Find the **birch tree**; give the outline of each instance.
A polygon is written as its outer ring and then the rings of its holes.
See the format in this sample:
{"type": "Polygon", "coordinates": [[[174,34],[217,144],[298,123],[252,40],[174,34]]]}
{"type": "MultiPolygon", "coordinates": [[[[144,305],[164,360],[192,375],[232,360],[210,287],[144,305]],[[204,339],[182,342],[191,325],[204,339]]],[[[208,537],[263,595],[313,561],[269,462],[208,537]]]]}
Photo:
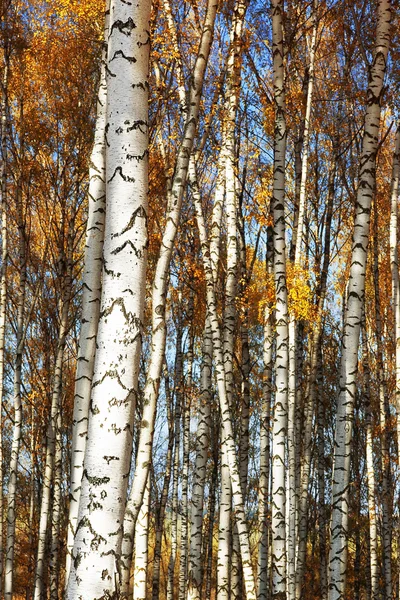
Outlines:
{"type": "Polygon", "coordinates": [[[107,60],[106,189],[107,200],[104,244],[101,304],[85,457],[76,533],[72,555],[72,565],[67,588],[66,598],[86,597],[97,598],[116,594],[116,582],[119,565],[123,520],[132,446],[132,432],[140,355],[145,285],[147,237],[148,145],[148,106],[149,30],[150,4],[143,1],[132,7],[119,0],[110,2],[110,12],[107,60]]]}
{"type": "Polygon", "coordinates": [[[360,170],[357,195],[348,290],[344,326],[342,348],[340,393],[338,398],[335,443],[334,467],[332,496],[331,546],[329,560],[329,600],[339,600],[344,598],[347,567],[348,494],[354,398],[356,386],[355,375],[357,371],[360,328],[365,295],[365,277],[370,221],[371,203],[376,183],[375,175],[380,119],[381,100],[390,38],[391,6],[387,0],[380,0],[377,5],[377,23],[375,44],[372,64],[370,68],[360,170]]]}
{"type": "Polygon", "coordinates": [[[276,300],[275,317],[276,321],[275,397],[272,431],[272,487],[271,491],[272,501],[271,546],[272,560],[272,598],[284,598],[286,594],[286,517],[285,493],[286,487],[286,459],[288,392],[288,316],[287,299],[286,272],[285,215],[285,182],[286,136],[283,32],[282,23],[283,2],[279,0],[272,0],[271,5],[273,44],[274,105],[275,111],[274,156],[274,172],[272,206],[274,251],[273,257],[276,300]]]}

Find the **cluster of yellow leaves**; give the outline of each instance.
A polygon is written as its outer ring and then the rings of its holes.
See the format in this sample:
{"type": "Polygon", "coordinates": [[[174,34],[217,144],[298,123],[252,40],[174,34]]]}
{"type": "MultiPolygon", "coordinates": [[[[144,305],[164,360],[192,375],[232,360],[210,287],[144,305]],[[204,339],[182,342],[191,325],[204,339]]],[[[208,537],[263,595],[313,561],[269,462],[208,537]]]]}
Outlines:
{"type": "MultiPolygon", "coordinates": [[[[254,264],[253,271],[251,280],[238,300],[238,305],[239,311],[247,310],[249,316],[250,324],[263,322],[266,307],[274,308],[276,300],[275,295],[275,286],[273,274],[267,274],[264,262],[256,258],[254,264]]],[[[308,322],[312,325],[316,318],[316,311],[313,299],[313,293],[310,284],[310,271],[302,267],[295,266],[288,260],[286,269],[287,273],[288,305],[289,313],[294,315],[297,320],[308,322]]],[[[253,251],[249,253],[248,262],[249,266],[252,261],[253,251]]]]}

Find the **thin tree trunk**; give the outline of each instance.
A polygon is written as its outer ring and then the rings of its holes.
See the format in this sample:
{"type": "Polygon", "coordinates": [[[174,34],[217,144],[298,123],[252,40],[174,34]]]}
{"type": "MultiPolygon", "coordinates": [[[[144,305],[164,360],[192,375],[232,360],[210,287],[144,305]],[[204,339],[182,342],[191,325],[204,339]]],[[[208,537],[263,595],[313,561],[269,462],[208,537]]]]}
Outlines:
{"type": "MultiPolygon", "coordinates": [[[[106,81],[106,70],[107,48],[105,43],[103,53],[99,89],[97,99],[97,113],[95,135],[89,171],[88,210],[84,264],[82,283],[83,292],[81,324],[77,362],[74,405],[71,458],[70,502],[67,541],[66,568],[66,583],[67,585],[71,564],[71,555],[77,523],[89,415],[89,407],[94,367],[97,334],[100,311],[102,259],[104,234],[106,200],[105,196],[106,192],[105,158],[106,148],[105,137],[107,92],[106,81]]],[[[106,12],[105,40],[108,38],[109,6],[106,12]]]]}
{"type": "Polygon", "coordinates": [[[384,368],[384,361],[382,345],[382,330],[380,293],[379,289],[378,222],[377,206],[375,197],[373,216],[373,260],[375,308],[375,328],[377,373],[379,392],[379,422],[382,433],[380,437],[381,451],[380,459],[382,474],[382,521],[383,561],[385,581],[385,600],[392,600],[392,577],[391,552],[392,530],[391,515],[393,508],[391,499],[390,472],[390,435],[388,427],[390,416],[389,399],[384,368]]]}
{"type": "Polygon", "coordinates": [[[75,215],[72,216],[69,223],[67,255],[65,264],[67,268],[63,274],[64,278],[61,303],[60,325],[58,335],[57,352],[55,361],[53,387],[51,398],[51,407],[46,438],[46,456],[39,522],[38,541],[34,588],[34,600],[43,600],[45,591],[44,586],[46,554],[46,542],[48,527],[48,523],[51,507],[51,499],[53,488],[54,472],[56,457],[56,442],[62,387],[62,379],[64,352],[69,325],[69,311],[72,288],[72,262],[74,242],[75,215]]]}
{"type": "MultiPolygon", "coordinates": [[[[289,382],[288,405],[288,495],[287,522],[288,588],[288,600],[300,599],[305,557],[304,535],[299,534],[299,544],[304,546],[296,552],[296,534],[299,526],[298,522],[303,518],[303,530],[306,517],[299,509],[299,495],[296,483],[297,463],[297,445],[301,443],[296,437],[296,401],[300,392],[300,386],[298,385],[297,354],[298,329],[295,317],[292,313],[289,318],[289,382]]],[[[317,9],[316,2],[313,2],[313,25],[308,70],[308,79],[304,125],[301,165],[301,172],[297,229],[293,233],[294,239],[294,261],[295,269],[300,266],[306,209],[306,186],[308,174],[308,159],[310,140],[310,127],[314,80],[314,66],[316,50],[317,24],[317,9]]],[[[313,406],[311,405],[309,418],[312,419],[313,406]]],[[[306,483],[308,488],[308,478],[306,483]]]]}
{"type": "Polygon", "coordinates": [[[160,575],[161,559],[162,537],[165,513],[168,496],[169,487],[172,469],[172,465],[174,438],[173,417],[172,410],[172,404],[167,369],[165,366],[165,384],[166,394],[167,414],[168,428],[169,432],[167,453],[166,458],[165,472],[158,513],[156,520],[156,537],[154,555],[153,577],[152,590],[152,600],[158,600],[160,591],[160,575]]]}
{"type": "Polygon", "coordinates": [[[214,465],[209,497],[209,502],[208,535],[207,543],[208,547],[207,557],[205,594],[206,600],[211,600],[212,577],[213,555],[214,522],[215,518],[216,498],[218,478],[218,462],[217,441],[218,437],[215,433],[214,438],[214,449],[213,453],[214,457],[214,465]]]}
{"type": "MultiPolygon", "coordinates": [[[[271,446],[270,441],[272,385],[273,349],[274,338],[272,321],[273,317],[272,306],[266,305],[264,319],[264,336],[263,359],[264,367],[263,390],[263,396],[260,427],[260,465],[259,502],[258,516],[259,526],[258,577],[258,595],[257,600],[269,600],[270,590],[269,555],[270,548],[269,499],[271,446]]],[[[269,229],[267,247],[267,275],[273,275],[273,263],[272,231],[269,229]]]]}
{"type": "MultiPolygon", "coordinates": [[[[203,335],[202,356],[200,405],[196,441],[196,458],[191,503],[191,526],[188,583],[188,600],[200,600],[203,576],[203,568],[201,560],[204,492],[206,477],[206,469],[210,439],[212,393],[211,394],[212,378],[212,335],[210,317],[207,312],[203,335]]],[[[220,151],[218,166],[217,181],[211,223],[210,255],[214,281],[217,281],[220,246],[222,213],[225,188],[225,157],[220,151]]]]}
{"type": "MultiPolygon", "coordinates": [[[[397,248],[398,244],[398,202],[399,188],[400,166],[400,122],[397,126],[395,150],[393,160],[391,187],[391,205],[390,228],[390,253],[392,284],[392,296],[394,320],[395,348],[395,363],[396,367],[395,376],[395,403],[397,418],[397,437],[399,453],[400,455],[400,294],[399,277],[398,252],[397,248]]],[[[400,529],[396,532],[400,540],[400,529]]],[[[397,562],[400,564],[400,557],[397,562]]]]}
{"type": "MultiPolygon", "coordinates": [[[[193,330],[191,326],[189,345],[187,356],[187,377],[183,392],[182,418],[183,442],[182,488],[181,515],[181,535],[180,558],[179,585],[179,600],[186,600],[188,573],[188,526],[189,522],[188,507],[188,495],[190,464],[189,462],[190,458],[190,401],[192,389],[192,376],[194,352],[194,343],[193,330]]],[[[193,320],[193,295],[189,301],[188,319],[191,324],[193,320]]]]}
{"type": "Polygon", "coordinates": [[[144,393],[145,402],[140,431],[140,436],[134,482],[125,513],[123,546],[122,550],[123,560],[122,570],[128,568],[132,559],[134,527],[142,501],[145,483],[150,463],[160,377],[164,359],[166,340],[166,324],[165,315],[170,262],[178,226],[190,155],[193,146],[199,114],[204,77],[212,42],[217,8],[217,0],[208,0],[202,35],[192,77],[184,137],[177,156],[175,173],[172,184],[166,224],[154,278],[152,301],[152,331],[151,352],[144,393]]]}
{"type": "Polygon", "coordinates": [[[235,446],[231,412],[227,395],[221,332],[216,308],[215,291],[210,252],[202,210],[200,194],[197,183],[194,159],[191,159],[189,179],[193,194],[201,245],[206,278],[207,294],[207,305],[211,320],[213,339],[213,351],[222,421],[223,425],[223,433],[226,443],[233,497],[235,506],[236,521],[240,543],[244,582],[247,600],[255,600],[255,582],[253,573],[247,524],[245,516],[238,461],[235,446]]]}
{"type": "Polygon", "coordinates": [[[286,476],[286,453],[288,409],[288,317],[286,275],[285,210],[285,183],[286,137],[284,66],[282,15],[283,11],[283,0],[271,0],[272,20],[273,62],[275,117],[274,150],[274,169],[272,211],[274,227],[274,275],[276,295],[276,350],[275,369],[276,389],[272,433],[272,524],[271,528],[272,544],[272,598],[278,600],[286,598],[286,508],[285,504],[286,476]]]}
{"type": "Polygon", "coordinates": [[[380,120],[380,106],[390,38],[391,7],[389,0],[379,0],[377,8],[377,23],[376,38],[372,65],[370,69],[367,97],[368,101],[365,122],[357,196],[348,293],[344,324],[341,365],[341,386],[337,408],[333,481],[332,492],[331,546],[329,560],[329,600],[343,600],[345,592],[347,568],[348,494],[352,434],[353,408],[356,386],[355,376],[357,372],[360,326],[365,296],[365,279],[370,220],[371,203],[376,184],[376,159],[380,120]]]}
{"type": "Polygon", "coordinates": [[[374,464],[373,453],[373,438],[372,429],[373,427],[371,405],[370,378],[369,357],[368,352],[367,335],[365,329],[365,319],[362,329],[362,351],[363,373],[363,395],[366,425],[366,451],[367,473],[368,503],[369,529],[369,545],[370,567],[371,589],[371,596],[372,600],[376,600],[380,597],[379,580],[378,546],[377,529],[376,500],[376,488],[374,464]]]}
{"type": "Polygon", "coordinates": [[[136,525],[135,534],[135,555],[133,581],[133,600],[146,600],[147,596],[148,552],[149,522],[150,500],[150,487],[149,480],[146,486],[142,504],[136,525]]]}
{"type": "Polygon", "coordinates": [[[19,275],[16,330],[16,349],[14,369],[13,399],[14,403],[14,412],[13,419],[14,423],[9,476],[7,501],[7,533],[5,567],[4,594],[5,600],[12,600],[13,595],[14,577],[15,530],[16,526],[16,499],[19,456],[22,433],[22,367],[24,347],[25,306],[27,265],[25,217],[23,213],[21,181],[19,181],[16,194],[17,212],[17,221],[19,244],[19,275]]]}
{"type": "MultiPolygon", "coordinates": [[[[331,232],[332,224],[336,168],[334,164],[329,173],[328,184],[328,196],[325,226],[324,251],[323,263],[317,291],[317,311],[316,324],[311,335],[310,368],[309,380],[305,403],[305,425],[303,435],[303,451],[300,484],[299,523],[299,537],[296,573],[296,593],[297,599],[301,597],[305,568],[308,525],[308,510],[309,488],[312,454],[312,441],[314,408],[318,387],[318,375],[320,368],[319,359],[320,361],[323,327],[323,315],[327,286],[327,282],[330,257],[331,232]]],[[[320,436],[324,432],[320,430],[320,436]]],[[[323,452],[323,444],[320,451],[323,452]]]]}
{"type": "MultiPolygon", "coordinates": [[[[175,387],[174,436],[173,486],[172,493],[171,532],[171,551],[168,570],[167,600],[174,600],[175,596],[175,565],[177,557],[178,543],[178,520],[179,504],[178,491],[180,463],[181,415],[183,395],[183,363],[182,340],[183,331],[182,316],[182,304],[178,308],[179,313],[177,325],[175,375],[174,382],[175,387]]],[[[183,302],[181,296],[179,302],[183,302]]]]}
{"type": "Polygon", "coordinates": [[[8,252],[7,217],[7,103],[8,75],[8,64],[7,53],[4,51],[4,68],[2,85],[1,104],[1,170],[0,174],[1,180],[1,236],[2,242],[1,253],[0,290],[0,597],[3,590],[3,523],[4,511],[3,480],[4,476],[3,469],[3,422],[4,376],[5,359],[4,354],[5,347],[7,292],[7,272],[8,252]]]}
{"type": "Polygon", "coordinates": [[[59,600],[60,560],[60,524],[62,512],[61,499],[62,470],[61,467],[62,458],[61,435],[61,411],[59,406],[57,419],[55,439],[54,472],[53,495],[53,500],[51,518],[51,532],[50,555],[49,565],[50,567],[50,600],[59,600]]]}

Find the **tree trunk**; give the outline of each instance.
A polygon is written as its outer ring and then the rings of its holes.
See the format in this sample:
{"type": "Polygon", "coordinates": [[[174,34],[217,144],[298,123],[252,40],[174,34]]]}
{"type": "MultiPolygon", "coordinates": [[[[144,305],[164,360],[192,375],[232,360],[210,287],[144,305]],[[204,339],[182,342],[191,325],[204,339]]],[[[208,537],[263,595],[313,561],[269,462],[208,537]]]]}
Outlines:
{"type": "Polygon", "coordinates": [[[286,275],[285,210],[285,182],[286,136],[283,34],[282,22],[283,0],[271,0],[272,18],[273,64],[275,117],[274,150],[274,169],[272,211],[274,231],[274,275],[276,295],[276,340],[275,383],[276,389],[272,433],[272,524],[271,528],[272,544],[272,599],[283,600],[286,596],[286,508],[285,501],[286,479],[286,453],[288,409],[288,317],[286,275]]]}
{"type": "Polygon", "coordinates": [[[379,0],[377,10],[377,22],[376,39],[372,65],[370,70],[367,97],[368,102],[365,121],[357,196],[348,293],[344,324],[341,363],[341,381],[337,409],[332,499],[331,544],[329,560],[329,600],[343,600],[345,591],[347,568],[348,496],[352,432],[353,408],[356,386],[355,376],[357,373],[360,326],[365,297],[365,279],[370,221],[371,203],[376,183],[376,159],[380,120],[380,109],[389,43],[391,9],[389,0],[379,0]]]}
{"type": "Polygon", "coordinates": [[[168,445],[166,459],[165,472],[158,513],[156,519],[156,536],[155,543],[154,558],[152,592],[152,600],[158,600],[160,591],[160,575],[161,559],[162,537],[164,522],[165,512],[167,501],[172,468],[174,436],[172,405],[167,369],[165,366],[165,382],[167,410],[168,432],[169,430],[168,445]]]}
{"type": "Polygon", "coordinates": [[[34,590],[34,600],[43,600],[45,591],[44,586],[46,554],[46,542],[48,527],[48,522],[51,509],[51,500],[53,489],[54,470],[56,458],[56,441],[62,389],[62,379],[64,352],[69,325],[69,311],[72,288],[72,266],[74,243],[75,214],[72,214],[69,224],[67,256],[64,262],[65,272],[59,275],[64,279],[63,283],[62,296],[60,300],[60,323],[58,335],[57,352],[55,359],[53,387],[51,397],[51,408],[46,437],[46,458],[44,470],[43,486],[40,510],[38,540],[34,590]]]}
{"type": "Polygon", "coordinates": [[[192,158],[190,166],[190,183],[194,199],[198,227],[202,251],[204,269],[206,277],[207,295],[207,307],[210,315],[213,339],[213,351],[222,421],[223,425],[223,434],[226,444],[232,490],[235,507],[235,513],[240,543],[244,583],[247,600],[255,600],[255,583],[253,574],[248,531],[244,508],[238,460],[235,446],[231,412],[227,395],[221,332],[216,308],[215,287],[210,256],[210,252],[202,210],[200,194],[198,187],[194,161],[192,158]]]}
{"type": "MultiPolygon", "coordinates": [[[[392,294],[394,321],[395,353],[395,363],[396,369],[395,376],[395,403],[397,418],[397,433],[398,449],[400,449],[400,289],[399,282],[398,249],[397,251],[398,239],[397,231],[398,229],[398,202],[399,188],[400,166],[400,122],[397,126],[395,151],[393,161],[391,187],[391,205],[390,228],[390,252],[392,287],[392,294]]],[[[400,529],[396,532],[400,540],[400,529]]]]}
{"type": "Polygon", "coordinates": [[[148,481],[145,490],[143,501],[136,524],[135,535],[135,555],[133,581],[133,600],[146,600],[147,596],[147,583],[148,561],[148,548],[149,526],[150,496],[150,486],[148,481]]]}
{"type": "Polygon", "coordinates": [[[134,415],[141,346],[148,237],[147,229],[148,159],[148,104],[149,34],[150,3],[142,1],[132,6],[121,0],[111,0],[107,66],[106,185],[106,212],[102,295],[87,439],[76,535],[73,550],[73,558],[66,596],[68,600],[73,600],[77,597],[94,598],[116,594],[116,583],[119,567],[126,495],[131,459],[134,415]]]}
{"type": "Polygon", "coordinates": [[[25,337],[24,333],[25,323],[25,309],[27,262],[26,237],[26,227],[22,201],[21,178],[16,191],[18,237],[19,241],[19,275],[16,332],[16,350],[14,368],[13,399],[14,403],[14,422],[8,487],[6,556],[5,561],[4,600],[12,600],[13,595],[14,575],[15,532],[16,524],[16,502],[19,456],[22,433],[22,367],[25,337]]]}
{"type": "Polygon", "coordinates": [[[170,263],[179,221],[190,155],[192,150],[198,120],[204,77],[212,42],[217,6],[216,0],[208,0],[202,35],[192,77],[184,137],[177,156],[175,173],[172,184],[166,224],[154,278],[152,301],[152,329],[151,352],[144,393],[145,398],[143,415],[140,427],[140,436],[134,482],[125,513],[123,546],[122,550],[123,560],[123,568],[129,568],[132,559],[134,527],[141,504],[151,456],[158,393],[166,342],[166,323],[165,316],[170,263]]]}
{"type": "MultiPolygon", "coordinates": [[[[106,187],[105,162],[106,146],[105,137],[107,90],[106,83],[106,70],[107,48],[105,42],[102,59],[100,82],[97,99],[97,114],[94,143],[90,162],[88,200],[88,214],[84,263],[84,270],[82,280],[83,295],[82,300],[82,311],[76,374],[71,455],[70,505],[67,540],[66,579],[67,584],[71,565],[71,555],[77,523],[89,415],[89,408],[94,366],[101,297],[101,280],[106,198],[106,187]]],[[[105,41],[108,38],[109,7],[107,8],[105,28],[105,41]]]]}

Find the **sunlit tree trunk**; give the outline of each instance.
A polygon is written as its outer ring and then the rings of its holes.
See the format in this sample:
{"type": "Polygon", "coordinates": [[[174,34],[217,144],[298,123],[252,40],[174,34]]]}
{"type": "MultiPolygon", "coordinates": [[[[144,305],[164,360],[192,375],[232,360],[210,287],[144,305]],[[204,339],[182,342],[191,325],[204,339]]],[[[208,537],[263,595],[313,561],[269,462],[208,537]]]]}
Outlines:
{"type": "Polygon", "coordinates": [[[202,209],[200,193],[198,188],[195,162],[192,158],[190,166],[189,179],[193,195],[202,251],[204,269],[206,277],[207,295],[207,306],[210,316],[213,338],[213,352],[224,437],[225,437],[227,450],[226,455],[229,462],[230,475],[237,527],[240,544],[244,586],[247,600],[255,600],[255,581],[252,566],[248,529],[245,515],[238,460],[235,446],[231,412],[227,395],[221,332],[216,308],[215,287],[210,256],[210,251],[202,209]]]}
{"type": "Polygon", "coordinates": [[[365,320],[362,329],[362,352],[363,374],[363,395],[366,426],[366,452],[367,474],[368,504],[369,528],[370,575],[371,581],[371,599],[376,600],[380,597],[379,582],[378,542],[377,533],[376,492],[375,471],[374,467],[373,448],[373,426],[371,405],[370,374],[368,346],[367,335],[365,329],[365,320]]]}
{"type": "Polygon", "coordinates": [[[168,493],[171,475],[172,467],[174,436],[172,405],[171,395],[169,385],[169,379],[166,366],[164,379],[165,383],[168,429],[169,432],[166,459],[164,480],[156,520],[154,559],[152,586],[152,600],[158,600],[160,592],[160,577],[161,561],[162,537],[166,507],[168,498],[168,493]]]}
{"type": "Polygon", "coordinates": [[[128,569],[132,559],[134,527],[142,500],[150,462],[160,379],[166,344],[166,326],[165,315],[170,263],[179,221],[190,155],[192,150],[199,114],[204,78],[213,37],[217,4],[216,0],[208,0],[198,53],[192,75],[184,135],[176,161],[176,167],[171,187],[170,199],[168,203],[166,225],[162,240],[160,253],[155,272],[152,296],[152,330],[151,353],[144,392],[145,401],[140,430],[140,435],[134,482],[125,513],[123,546],[122,550],[123,560],[122,569],[128,569]]]}
{"type": "MultiPolygon", "coordinates": [[[[82,286],[83,290],[81,324],[77,363],[74,406],[71,459],[70,503],[67,542],[66,579],[67,584],[71,565],[71,555],[77,522],[89,415],[89,407],[94,367],[96,340],[100,312],[102,260],[106,201],[106,190],[105,159],[106,148],[105,143],[106,109],[107,92],[106,83],[106,67],[107,49],[105,45],[103,52],[99,88],[97,100],[97,113],[95,135],[89,170],[88,215],[82,286]]],[[[107,40],[109,14],[106,13],[105,37],[107,40]]]]}
{"type": "Polygon", "coordinates": [[[88,429],[77,526],[72,556],[72,563],[66,596],[67,600],[74,600],[79,597],[92,599],[116,595],[127,487],[131,461],[133,420],[135,412],[145,293],[145,280],[148,238],[147,227],[148,161],[148,78],[150,42],[149,35],[150,3],[142,1],[132,5],[120,0],[111,0],[110,9],[107,67],[106,184],[106,212],[101,303],[88,429]]]}
{"type": "Polygon", "coordinates": [[[19,273],[16,330],[16,347],[14,369],[13,396],[14,407],[13,424],[14,422],[9,473],[7,501],[7,530],[5,566],[4,595],[5,600],[12,600],[13,595],[14,575],[15,533],[17,515],[16,510],[18,468],[20,448],[22,433],[22,368],[25,337],[24,333],[25,323],[25,309],[27,262],[26,235],[26,226],[22,201],[21,178],[16,191],[16,202],[17,222],[19,246],[18,250],[19,256],[19,273]]]}
{"type": "Polygon", "coordinates": [[[272,429],[272,487],[271,491],[272,515],[271,537],[272,569],[272,598],[282,600],[286,597],[286,505],[285,501],[286,479],[286,453],[288,410],[288,317],[286,277],[285,208],[285,181],[286,135],[283,34],[282,22],[283,4],[282,0],[271,0],[272,20],[273,66],[275,115],[274,150],[274,171],[272,204],[274,252],[274,274],[276,298],[276,318],[275,401],[272,429]]]}
{"type": "MultiPolygon", "coordinates": [[[[212,333],[208,313],[203,333],[201,379],[201,390],[196,442],[196,457],[191,502],[191,523],[188,586],[188,600],[200,600],[201,596],[203,568],[201,558],[203,519],[204,492],[206,477],[206,469],[210,440],[211,412],[212,395],[211,391],[212,379],[212,333]]],[[[214,281],[217,281],[221,234],[221,226],[225,186],[225,159],[223,153],[219,154],[217,181],[211,220],[210,251],[214,281]]]]}
{"type": "MultiPolygon", "coordinates": [[[[34,600],[43,600],[45,592],[44,584],[45,578],[45,569],[47,558],[46,545],[48,526],[51,511],[52,495],[54,509],[54,497],[53,490],[56,455],[56,444],[59,414],[61,407],[62,380],[64,353],[69,325],[69,312],[72,289],[72,267],[74,243],[75,211],[71,216],[68,226],[68,232],[67,251],[62,262],[65,270],[59,275],[63,278],[62,295],[60,302],[60,324],[58,333],[57,350],[55,361],[50,413],[46,435],[46,456],[40,509],[38,539],[34,589],[34,600]]],[[[56,551],[57,547],[51,549],[56,551]]]]}
{"type": "Polygon", "coordinates": [[[150,486],[148,481],[146,486],[142,504],[137,521],[135,532],[135,554],[133,578],[133,600],[146,600],[147,594],[148,553],[149,522],[150,500],[150,486]]]}
{"type": "MultiPolygon", "coordinates": [[[[257,600],[268,600],[270,595],[270,576],[269,565],[270,543],[269,504],[271,448],[270,439],[271,417],[273,350],[274,343],[273,322],[273,309],[269,302],[265,308],[264,319],[264,335],[263,358],[264,375],[262,408],[260,426],[260,473],[258,519],[259,523],[258,574],[258,593],[257,600]]],[[[267,274],[272,276],[273,270],[273,248],[272,231],[269,227],[267,243],[267,256],[266,260],[267,274]]]]}
{"type": "Polygon", "coordinates": [[[344,324],[341,365],[341,386],[337,407],[332,495],[331,544],[329,560],[329,600],[343,600],[345,592],[347,567],[348,496],[354,400],[356,388],[356,380],[361,319],[365,296],[365,279],[370,222],[371,203],[376,183],[376,159],[380,121],[380,108],[390,37],[391,6],[389,0],[379,0],[377,7],[377,23],[376,38],[372,64],[370,68],[365,121],[356,204],[356,210],[352,245],[350,273],[344,324]]]}

